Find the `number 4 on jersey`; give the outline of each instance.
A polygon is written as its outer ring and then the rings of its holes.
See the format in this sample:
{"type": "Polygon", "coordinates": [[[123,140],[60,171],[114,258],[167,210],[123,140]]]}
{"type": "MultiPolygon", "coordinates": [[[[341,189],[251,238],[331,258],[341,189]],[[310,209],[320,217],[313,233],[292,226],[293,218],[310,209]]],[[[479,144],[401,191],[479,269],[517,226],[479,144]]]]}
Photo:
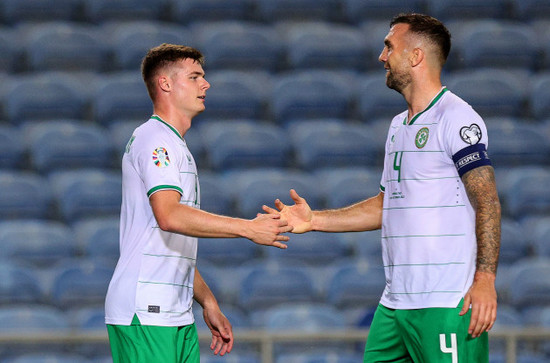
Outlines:
{"type": "Polygon", "coordinates": [[[450,334],[451,346],[447,348],[446,336],[445,334],[441,334],[439,335],[440,341],[440,348],[443,353],[452,354],[452,363],[458,363],[457,341],[455,332],[450,334]]]}

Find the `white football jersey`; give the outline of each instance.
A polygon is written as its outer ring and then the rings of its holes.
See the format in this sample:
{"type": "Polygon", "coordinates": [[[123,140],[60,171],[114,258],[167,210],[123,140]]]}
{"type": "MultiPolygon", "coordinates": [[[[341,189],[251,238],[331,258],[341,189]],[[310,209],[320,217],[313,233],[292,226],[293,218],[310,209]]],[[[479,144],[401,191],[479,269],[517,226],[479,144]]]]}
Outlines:
{"type": "Polygon", "coordinates": [[[384,193],[382,232],[383,259],[386,277],[386,286],[381,299],[381,304],[389,308],[400,309],[411,309],[435,307],[456,307],[471,285],[474,277],[477,247],[475,229],[475,213],[471,205],[460,177],[464,172],[481,165],[491,165],[486,152],[487,138],[486,126],[481,118],[468,104],[443,87],[426,109],[407,121],[407,111],[398,115],[392,120],[387,139],[381,189],[384,193]]]}
{"type": "Polygon", "coordinates": [[[126,148],[122,161],[122,182],[123,192],[120,227],[120,256],[106,296],[106,323],[116,325],[129,325],[136,313],[142,325],[173,326],[184,326],[194,322],[192,311],[193,285],[197,251],[197,238],[163,231],[159,228],[148,199],[152,194],[161,190],[174,190],[181,194],[180,203],[197,208],[200,206],[200,190],[195,162],[183,138],[175,128],[155,115],[135,130],[126,148]]]}

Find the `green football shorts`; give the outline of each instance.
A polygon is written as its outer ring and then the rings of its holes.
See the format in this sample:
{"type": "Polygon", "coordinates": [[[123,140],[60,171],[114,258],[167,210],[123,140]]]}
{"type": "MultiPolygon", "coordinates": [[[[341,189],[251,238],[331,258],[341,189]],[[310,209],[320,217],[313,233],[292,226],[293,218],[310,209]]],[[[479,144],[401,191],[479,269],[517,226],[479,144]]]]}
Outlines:
{"type": "Polygon", "coordinates": [[[379,305],[373,319],[367,340],[364,357],[364,363],[392,362],[404,363],[408,362],[425,363],[448,363],[471,362],[481,363],[489,361],[488,333],[483,333],[480,337],[473,339],[468,333],[471,311],[463,316],[459,315],[462,305],[462,300],[457,308],[432,308],[408,310],[395,310],[379,305]]]}
{"type": "Polygon", "coordinates": [[[182,327],[142,326],[135,314],[130,326],[112,325],[107,325],[108,335],[113,359],[113,363],[200,363],[200,352],[197,332],[195,324],[182,327]]]}

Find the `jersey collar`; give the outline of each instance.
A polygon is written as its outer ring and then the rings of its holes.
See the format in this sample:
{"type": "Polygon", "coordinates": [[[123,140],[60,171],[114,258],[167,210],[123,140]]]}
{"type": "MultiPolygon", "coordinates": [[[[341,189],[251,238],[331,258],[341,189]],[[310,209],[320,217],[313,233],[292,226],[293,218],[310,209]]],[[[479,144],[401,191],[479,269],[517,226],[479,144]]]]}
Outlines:
{"type": "Polygon", "coordinates": [[[184,139],[176,129],[171,125],[163,120],[157,115],[153,115],[152,114],[151,119],[155,119],[155,120],[159,121],[164,124],[168,127],[182,140],[184,140],[184,139]]]}
{"type": "Polygon", "coordinates": [[[443,86],[439,93],[435,96],[428,106],[422,111],[413,116],[413,118],[407,124],[407,117],[405,117],[403,124],[404,125],[412,125],[418,118],[418,117],[424,113],[436,104],[445,92],[449,91],[448,90],[445,86],[443,86]]]}

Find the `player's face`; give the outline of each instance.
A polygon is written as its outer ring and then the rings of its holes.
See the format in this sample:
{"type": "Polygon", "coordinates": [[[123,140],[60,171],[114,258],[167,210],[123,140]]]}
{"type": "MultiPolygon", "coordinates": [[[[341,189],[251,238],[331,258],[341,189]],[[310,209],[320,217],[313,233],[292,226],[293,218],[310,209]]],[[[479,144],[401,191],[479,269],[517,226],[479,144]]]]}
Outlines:
{"type": "Polygon", "coordinates": [[[205,110],[205,102],[206,90],[210,88],[210,84],[206,80],[204,70],[200,64],[191,59],[184,59],[174,66],[174,71],[170,77],[172,81],[174,89],[174,101],[179,109],[191,117],[193,117],[205,110]]]}
{"type": "Polygon", "coordinates": [[[390,88],[400,92],[411,83],[412,78],[409,72],[410,70],[410,64],[408,61],[409,49],[407,43],[407,33],[409,25],[400,23],[393,26],[384,40],[384,47],[379,57],[379,61],[383,63],[386,70],[386,85],[390,88]]]}

